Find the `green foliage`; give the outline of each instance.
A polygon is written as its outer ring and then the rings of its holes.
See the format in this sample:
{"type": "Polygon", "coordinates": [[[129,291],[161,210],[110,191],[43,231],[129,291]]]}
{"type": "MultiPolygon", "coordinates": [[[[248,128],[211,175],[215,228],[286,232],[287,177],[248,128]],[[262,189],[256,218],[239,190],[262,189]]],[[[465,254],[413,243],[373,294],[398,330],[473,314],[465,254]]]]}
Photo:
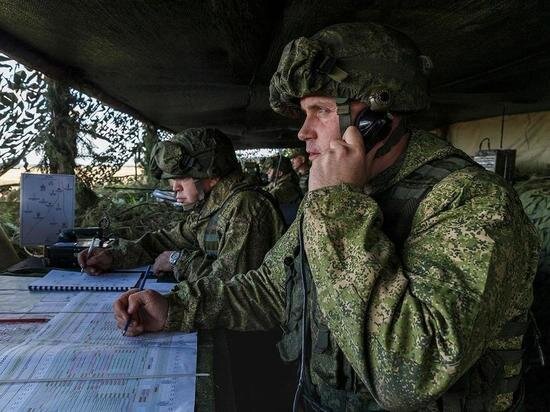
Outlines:
{"type": "Polygon", "coordinates": [[[14,247],[20,258],[24,258],[27,256],[23,248],[19,246],[19,189],[12,187],[0,187],[0,224],[14,247]]]}
{"type": "MultiPolygon", "coordinates": [[[[97,226],[100,219],[106,216],[110,222],[109,235],[131,239],[137,239],[145,233],[163,228],[169,228],[185,218],[186,212],[176,208],[169,204],[156,202],[150,198],[150,190],[144,190],[143,186],[136,185],[134,189],[126,187],[114,187],[101,189],[98,193],[90,192],[80,198],[92,199],[84,208],[80,204],[77,209],[76,220],[76,227],[97,226]]],[[[19,246],[19,188],[0,187],[0,223],[17,252],[21,258],[27,257],[24,249],[19,246]]],[[[83,186],[79,190],[89,191],[87,187],[83,186]]],[[[41,253],[38,247],[35,253],[41,253]]]]}
{"type": "Polygon", "coordinates": [[[185,218],[185,212],[171,205],[154,201],[149,196],[150,191],[134,190],[124,190],[116,189],[102,189],[99,201],[95,207],[87,209],[78,219],[80,226],[97,226],[100,219],[106,216],[110,222],[110,233],[115,236],[122,237],[126,239],[135,239],[147,232],[165,228],[169,228],[185,218]]]}

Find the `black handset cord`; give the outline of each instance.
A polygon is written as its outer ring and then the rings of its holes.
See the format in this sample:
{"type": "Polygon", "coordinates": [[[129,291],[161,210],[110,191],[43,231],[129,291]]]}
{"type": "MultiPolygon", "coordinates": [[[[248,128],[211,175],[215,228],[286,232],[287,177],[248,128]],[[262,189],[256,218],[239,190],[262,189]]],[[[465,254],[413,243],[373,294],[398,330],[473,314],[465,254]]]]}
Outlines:
{"type": "Polygon", "coordinates": [[[292,411],[294,412],[298,412],[299,403],[302,393],[305,380],[306,368],[306,349],[307,339],[306,335],[307,321],[307,291],[305,269],[304,271],[305,262],[304,255],[305,253],[303,237],[303,214],[300,218],[298,229],[298,234],[300,245],[300,268],[303,292],[303,296],[301,342],[301,355],[298,386],[295,393],[292,411]]]}
{"type": "MultiPolygon", "coordinates": [[[[300,269],[303,291],[302,323],[301,338],[301,349],[299,379],[293,402],[292,412],[298,412],[299,403],[302,396],[306,397],[310,406],[314,406],[316,412],[330,412],[330,410],[325,408],[319,404],[303,394],[303,391],[306,378],[307,369],[307,354],[309,351],[307,338],[309,329],[307,314],[308,309],[307,304],[308,301],[307,282],[305,270],[305,250],[303,234],[303,224],[304,216],[302,213],[298,227],[298,234],[300,250],[300,269]]],[[[381,403],[375,395],[373,388],[369,382],[364,382],[373,399],[379,406],[381,403]]]]}
{"type": "Polygon", "coordinates": [[[306,376],[309,372],[307,362],[307,357],[310,351],[308,338],[309,328],[309,324],[307,315],[308,311],[308,297],[307,282],[305,268],[305,251],[303,235],[303,214],[300,218],[298,229],[298,234],[300,246],[300,271],[302,283],[303,293],[302,322],[301,339],[301,353],[300,362],[299,379],[293,402],[293,412],[298,412],[299,403],[301,398],[305,398],[307,401],[309,406],[312,407],[315,412],[330,412],[330,410],[325,408],[316,401],[303,393],[304,385],[307,377],[306,376]]]}

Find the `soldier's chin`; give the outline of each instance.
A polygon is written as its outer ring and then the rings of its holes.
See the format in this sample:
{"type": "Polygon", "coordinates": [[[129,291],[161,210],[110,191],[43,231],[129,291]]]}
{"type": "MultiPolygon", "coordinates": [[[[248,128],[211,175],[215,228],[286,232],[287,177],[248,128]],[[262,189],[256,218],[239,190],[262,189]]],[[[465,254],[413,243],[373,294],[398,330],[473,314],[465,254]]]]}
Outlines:
{"type": "Polygon", "coordinates": [[[309,160],[312,161],[316,159],[320,154],[321,153],[310,153],[309,156],[309,160]]]}
{"type": "Polygon", "coordinates": [[[193,202],[191,202],[181,203],[184,211],[188,211],[193,209],[199,206],[203,203],[203,199],[198,199],[197,201],[193,202]]]}

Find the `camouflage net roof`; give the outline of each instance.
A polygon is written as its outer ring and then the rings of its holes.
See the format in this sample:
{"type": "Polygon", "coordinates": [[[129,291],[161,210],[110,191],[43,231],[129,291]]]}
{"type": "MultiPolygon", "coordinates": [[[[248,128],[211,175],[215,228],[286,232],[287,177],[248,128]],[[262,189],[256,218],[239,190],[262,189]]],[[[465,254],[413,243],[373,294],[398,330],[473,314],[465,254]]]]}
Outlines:
{"type": "Polygon", "coordinates": [[[66,163],[65,169],[57,172],[75,172],[81,182],[88,186],[108,183],[123,164],[133,157],[135,163],[149,163],[144,160],[149,145],[147,139],[165,138],[171,134],[162,131],[159,136],[155,130],[136,119],[76,90],[50,80],[40,73],[12,60],[0,53],[0,175],[22,162],[26,170],[29,166],[29,153],[35,151],[43,156],[39,167],[45,171],[50,171],[54,161],[66,162],[69,157],[73,163],[76,155],[78,166],[66,163]],[[68,135],[74,135],[76,140],[72,146],[66,135],[58,130],[60,125],[69,130],[68,135]],[[52,120],[52,113],[56,113],[56,117],[52,120]]]}
{"type": "Polygon", "coordinates": [[[147,2],[99,0],[3,0],[0,4],[0,49],[20,61],[27,62],[53,78],[65,80],[78,89],[87,91],[108,103],[151,123],[175,131],[196,126],[218,126],[233,138],[237,148],[290,146],[296,144],[297,122],[275,115],[268,107],[267,86],[283,47],[289,40],[303,35],[307,36],[330,24],[352,21],[372,21],[397,27],[413,38],[423,52],[431,57],[435,66],[432,75],[433,97],[432,110],[415,121],[427,127],[443,126],[456,121],[500,115],[504,103],[508,114],[550,109],[550,31],[548,2],[512,0],[440,2],[421,0],[409,2],[334,0],[276,2],[267,0],[197,2],[164,0],[147,2]]]}

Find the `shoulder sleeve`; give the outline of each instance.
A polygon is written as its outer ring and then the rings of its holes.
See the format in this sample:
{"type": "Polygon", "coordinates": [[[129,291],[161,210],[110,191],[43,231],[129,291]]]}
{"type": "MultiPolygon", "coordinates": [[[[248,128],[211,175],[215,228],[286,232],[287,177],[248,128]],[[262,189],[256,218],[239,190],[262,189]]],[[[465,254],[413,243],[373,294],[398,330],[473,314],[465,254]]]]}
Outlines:
{"type": "Polygon", "coordinates": [[[225,328],[244,331],[251,330],[268,330],[280,324],[284,311],[284,297],[283,293],[285,279],[284,258],[291,255],[296,242],[297,231],[295,226],[292,226],[267,254],[263,262],[258,269],[234,276],[231,280],[225,281],[217,276],[208,276],[201,278],[195,282],[186,281],[179,283],[175,291],[168,295],[169,303],[169,312],[167,326],[169,330],[190,331],[196,329],[225,328]]]}
{"type": "Polygon", "coordinates": [[[197,247],[189,233],[187,220],[179,221],[172,229],[163,229],[145,234],[136,240],[117,239],[111,247],[111,251],[114,259],[114,268],[133,267],[153,262],[160,253],[171,250],[192,249],[197,247]]]}

